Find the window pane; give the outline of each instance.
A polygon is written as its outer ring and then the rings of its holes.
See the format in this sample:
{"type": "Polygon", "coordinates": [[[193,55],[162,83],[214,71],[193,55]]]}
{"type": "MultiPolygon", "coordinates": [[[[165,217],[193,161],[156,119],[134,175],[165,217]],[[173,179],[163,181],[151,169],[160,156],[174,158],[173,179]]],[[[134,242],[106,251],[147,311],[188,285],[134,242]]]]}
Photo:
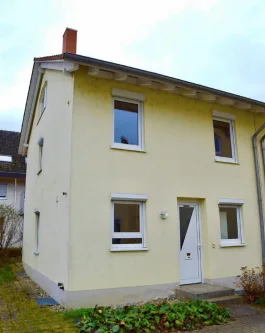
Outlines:
{"type": "Polygon", "coordinates": [[[221,239],[238,239],[239,237],[238,233],[237,214],[237,208],[235,207],[219,207],[220,216],[221,232],[221,239]]]}
{"type": "Polygon", "coordinates": [[[139,204],[123,204],[117,203],[115,204],[114,205],[114,232],[140,232],[140,228],[139,209],[140,208],[139,204]]]}
{"type": "Polygon", "coordinates": [[[133,238],[127,238],[119,239],[116,238],[112,239],[112,244],[142,244],[142,240],[141,238],[137,239],[133,238]]]}
{"type": "Polygon", "coordinates": [[[6,198],[7,194],[7,185],[5,184],[0,184],[0,198],[6,198]]]}
{"type": "Polygon", "coordinates": [[[139,138],[138,131],[138,104],[126,102],[115,100],[114,103],[114,142],[117,143],[129,144],[134,145],[138,145],[139,143],[138,136],[139,138]]]}
{"type": "Polygon", "coordinates": [[[230,123],[217,120],[214,119],[213,122],[214,132],[215,150],[216,156],[231,158],[233,157],[232,152],[231,138],[230,131],[230,123]]]}
{"type": "Polygon", "coordinates": [[[0,161],[3,162],[12,162],[12,156],[4,155],[0,155],[0,161]]]}

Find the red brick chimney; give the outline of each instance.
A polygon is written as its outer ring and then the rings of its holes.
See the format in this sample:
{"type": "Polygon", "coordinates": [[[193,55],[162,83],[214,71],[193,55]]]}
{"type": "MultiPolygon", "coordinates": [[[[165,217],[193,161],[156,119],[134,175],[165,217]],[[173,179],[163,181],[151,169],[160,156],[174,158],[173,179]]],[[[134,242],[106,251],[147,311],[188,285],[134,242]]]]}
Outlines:
{"type": "Polygon", "coordinates": [[[72,29],[67,27],[63,35],[63,44],[62,53],[71,53],[76,54],[77,40],[77,30],[72,29]]]}

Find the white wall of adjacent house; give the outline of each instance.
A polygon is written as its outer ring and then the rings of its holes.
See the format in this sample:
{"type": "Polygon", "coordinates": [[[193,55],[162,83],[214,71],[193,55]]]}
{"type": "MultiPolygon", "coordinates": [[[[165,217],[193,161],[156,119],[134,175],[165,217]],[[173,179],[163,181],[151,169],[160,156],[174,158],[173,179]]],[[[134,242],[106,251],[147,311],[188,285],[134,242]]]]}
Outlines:
{"type": "Polygon", "coordinates": [[[4,204],[13,206],[17,211],[20,211],[21,207],[21,201],[20,199],[24,192],[25,187],[25,183],[23,180],[13,179],[0,178],[0,186],[2,189],[1,185],[6,185],[6,189],[7,189],[6,193],[6,197],[0,196],[0,204],[4,204]]]}
{"type": "MultiPolygon", "coordinates": [[[[24,208],[24,197],[25,185],[25,181],[20,179],[16,179],[0,178],[0,204],[8,205],[13,207],[15,208],[17,212],[21,213],[24,208]],[[5,192],[6,194],[5,198],[4,196],[5,192]]],[[[14,247],[22,247],[22,242],[14,245],[14,247]]]]}

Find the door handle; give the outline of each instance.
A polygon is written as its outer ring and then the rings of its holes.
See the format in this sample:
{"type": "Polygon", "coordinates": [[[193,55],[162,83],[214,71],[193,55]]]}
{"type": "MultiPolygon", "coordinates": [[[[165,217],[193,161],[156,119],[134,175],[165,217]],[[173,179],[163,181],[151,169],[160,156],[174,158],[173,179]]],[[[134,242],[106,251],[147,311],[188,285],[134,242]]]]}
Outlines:
{"type": "Polygon", "coordinates": [[[201,250],[201,244],[198,244],[198,249],[201,250]]]}

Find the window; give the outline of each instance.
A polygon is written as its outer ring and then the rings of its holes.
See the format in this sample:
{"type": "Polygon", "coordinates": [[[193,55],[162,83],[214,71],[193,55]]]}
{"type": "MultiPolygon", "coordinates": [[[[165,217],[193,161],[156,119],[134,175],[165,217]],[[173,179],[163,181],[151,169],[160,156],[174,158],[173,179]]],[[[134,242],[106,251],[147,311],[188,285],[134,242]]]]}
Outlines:
{"type": "Polygon", "coordinates": [[[111,147],[120,149],[133,150],[143,151],[143,110],[142,112],[144,96],[141,94],[134,93],[116,89],[113,89],[113,142],[111,147]]]}
{"type": "Polygon", "coordinates": [[[12,162],[12,156],[4,155],[0,155],[0,162],[12,162]]]}
{"type": "Polygon", "coordinates": [[[35,210],[35,239],[35,248],[34,252],[35,254],[39,254],[39,237],[40,221],[40,212],[37,210],[35,210]]]}
{"type": "Polygon", "coordinates": [[[138,200],[131,200],[130,197],[121,197],[120,200],[113,198],[112,207],[112,231],[111,246],[111,250],[142,250],[146,249],[144,239],[144,201],[139,200],[147,200],[144,198],[138,198],[138,200]]]}
{"type": "Polygon", "coordinates": [[[242,245],[243,243],[242,230],[241,205],[225,204],[219,204],[220,225],[221,239],[221,246],[229,246],[242,245]]]}
{"type": "Polygon", "coordinates": [[[46,82],[42,90],[40,101],[40,116],[41,116],[46,108],[47,102],[47,84],[46,82]]]}
{"type": "Polygon", "coordinates": [[[0,199],[6,199],[7,197],[7,184],[0,184],[0,199]]]}
{"type": "Polygon", "coordinates": [[[234,121],[231,119],[218,118],[214,117],[213,120],[214,137],[215,151],[215,159],[216,161],[227,162],[236,162],[235,136],[234,133],[234,121]]]}
{"type": "Polygon", "coordinates": [[[41,136],[41,138],[39,138],[38,143],[39,150],[38,161],[38,174],[42,171],[43,157],[43,150],[44,140],[41,136]]]}

